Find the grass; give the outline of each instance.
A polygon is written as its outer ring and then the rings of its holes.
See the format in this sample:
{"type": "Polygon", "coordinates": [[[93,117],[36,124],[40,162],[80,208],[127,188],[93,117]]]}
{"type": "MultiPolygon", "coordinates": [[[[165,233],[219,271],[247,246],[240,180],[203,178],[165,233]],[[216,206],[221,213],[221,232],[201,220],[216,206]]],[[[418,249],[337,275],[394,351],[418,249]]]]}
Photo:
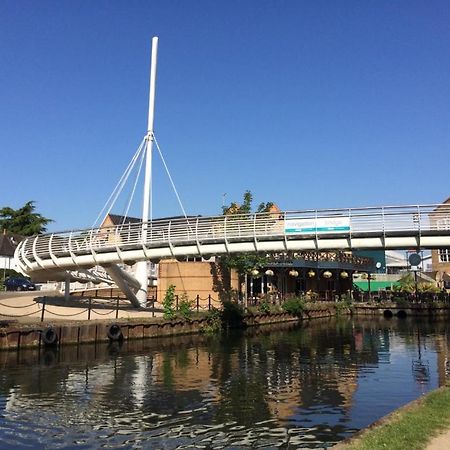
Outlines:
{"type": "Polygon", "coordinates": [[[432,438],[450,426],[450,387],[444,387],[432,392],[424,397],[393,413],[345,444],[341,444],[340,448],[347,450],[378,450],[382,449],[397,450],[416,450],[425,449],[432,438]]]}

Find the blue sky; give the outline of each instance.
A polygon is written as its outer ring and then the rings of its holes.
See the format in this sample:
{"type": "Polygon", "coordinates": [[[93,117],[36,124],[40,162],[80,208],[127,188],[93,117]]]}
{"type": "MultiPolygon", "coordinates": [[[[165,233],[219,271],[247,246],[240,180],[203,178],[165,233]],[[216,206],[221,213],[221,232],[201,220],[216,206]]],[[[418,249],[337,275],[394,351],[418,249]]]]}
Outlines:
{"type": "MultiPolygon", "coordinates": [[[[159,36],[155,131],[188,213],[206,215],[220,213],[224,192],[227,202],[240,199],[247,188],[253,192],[256,202],[273,201],[286,210],[395,204],[437,203],[449,197],[448,168],[450,160],[450,6],[447,1],[249,1],[86,1],[0,1],[0,150],[3,162],[0,190],[0,206],[19,207],[29,200],[36,200],[38,211],[55,220],[50,230],[90,227],[146,132],[151,36],[159,36]]],[[[181,214],[160,162],[155,162],[154,217],[181,214]]],[[[140,215],[141,201],[138,197],[132,214],[140,215]]],[[[125,197],[114,212],[122,213],[125,197]]]]}

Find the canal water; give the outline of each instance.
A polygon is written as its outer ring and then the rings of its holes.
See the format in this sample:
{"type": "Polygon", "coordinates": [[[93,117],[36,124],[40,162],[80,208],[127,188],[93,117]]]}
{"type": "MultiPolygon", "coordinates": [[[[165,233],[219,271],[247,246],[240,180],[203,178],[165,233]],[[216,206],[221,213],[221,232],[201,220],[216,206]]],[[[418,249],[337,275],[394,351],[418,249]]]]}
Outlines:
{"type": "Polygon", "coordinates": [[[450,335],[448,321],[384,319],[343,319],[312,320],[302,326],[287,324],[275,327],[263,327],[221,337],[193,336],[129,342],[122,345],[97,345],[71,346],[55,349],[0,353],[0,449],[25,448],[146,448],[150,449],[201,448],[326,448],[349,436],[400,406],[445,383],[449,373],[449,351],[450,335]]]}

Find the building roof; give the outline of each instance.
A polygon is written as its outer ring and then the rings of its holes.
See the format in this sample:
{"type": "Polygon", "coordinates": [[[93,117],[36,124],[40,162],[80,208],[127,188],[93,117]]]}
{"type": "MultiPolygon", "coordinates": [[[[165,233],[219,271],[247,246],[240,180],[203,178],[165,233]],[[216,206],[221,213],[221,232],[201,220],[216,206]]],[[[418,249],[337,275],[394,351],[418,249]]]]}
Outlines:
{"type": "Polygon", "coordinates": [[[14,252],[18,245],[25,237],[14,233],[10,233],[4,230],[0,237],[0,256],[9,257],[14,256],[14,252]]]}
{"type": "MultiPolygon", "coordinates": [[[[143,221],[141,220],[143,219],[134,217],[112,214],[108,214],[107,217],[109,217],[113,225],[130,224],[139,223],[143,221]]],[[[155,221],[167,221],[179,219],[183,219],[186,217],[184,216],[173,216],[169,217],[165,217],[156,219],[152,219],[155,221]]],[[[197,215],[195,216],[186,216],[189,218],[193,218],[202,217],[198,215],[197,215]]]]}
{"type": "Polygon", "coordinates": [[[113,224],[115,225],[119,225],[123,223],[127,224],[134,223],[138,223],[142,221],[143,220],[138,218],[127,216],[127,217],[120,215],[112,214],[108,214],[108,216],[113,224]]]}
{"type": "MultiPolygon", "coordinates": [[[[441,209],[443,209],[448,210],[448,209],[450,205],[450,197],[445,200],[432,211],[437,211],[441,209]]],[[[430,216],[432,214],[431,212],[430,216]]]]}

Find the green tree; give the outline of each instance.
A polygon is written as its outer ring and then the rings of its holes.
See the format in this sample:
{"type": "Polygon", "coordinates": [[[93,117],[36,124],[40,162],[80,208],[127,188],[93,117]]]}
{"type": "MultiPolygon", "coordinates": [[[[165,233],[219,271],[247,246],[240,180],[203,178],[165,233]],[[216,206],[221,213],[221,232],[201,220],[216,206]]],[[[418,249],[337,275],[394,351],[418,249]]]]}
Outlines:
{"type": "MultiPolygon", "coordinates": [[[[239,288],[249,272],[253,269],[259,269],[267,265],[268,259],[266,255],[251,253],[239,253],[223,257],[221,259],[225,266],[229,269],[235,269],[239,276],[239,288]]],[[[274,205],[274,202],[261,203],[259,204],[254,213],[252,212],[252,207],[253,197],[250,191],[248,190],[244,192],[242,204],[233,201],[229,206],[223,206],[222,211],[224,215],[230,216],[229,220],[233,220],[233,216],[237,219],[242,219],[247,214],[250,218],[252,214],[259,213],[269,212],[274,205]]]]}
{"type": "MultiPolygon", "coordinates": [[[[236,202],[232,202],[229,206],[223,206],[222,211],[224,215],[252,214],[252,208],[253,196],[249,190],[244,192],[242,205],[236,202]]],[[[258,213],[269,212],[272,207],[274,206],[274,202],[266,202],[268,203],[261,202],[258,206],[255,212],[258,213]]]]}
{"type": "Polygon", "coordinates": [[[53,221],[35,212],[35,201],[29,201],[22,207],[16,210],[10,207],[4,207],[0,208],[0,229],[26,236],[44,233],[47,229],[46,226],[53,221]]]}

